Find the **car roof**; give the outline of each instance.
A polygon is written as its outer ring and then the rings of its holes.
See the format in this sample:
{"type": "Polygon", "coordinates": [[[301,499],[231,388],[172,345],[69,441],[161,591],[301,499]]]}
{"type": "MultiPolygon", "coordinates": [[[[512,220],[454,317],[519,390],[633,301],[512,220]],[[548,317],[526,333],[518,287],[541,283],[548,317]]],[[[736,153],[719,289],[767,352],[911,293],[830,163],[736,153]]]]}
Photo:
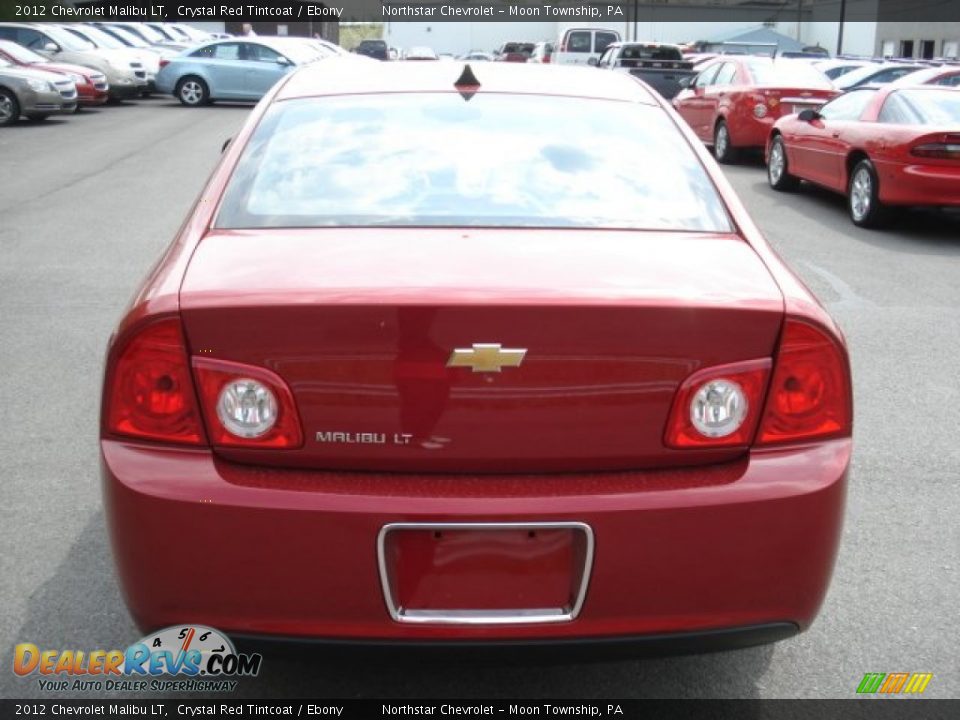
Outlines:
{"type": "MultiPolygon", "coordinates": [[[[459,61],[436,64],[378,63],[359,67],[355,64],[349,65],[349,72],[337,70],[337,63],[346,61],[333,58],[322,63],[305,67],[292,74],[278,92],[276,100],[329,95],[410,92],[440,92],[452,90],[468,62],[459,61]]],[[[658,104],[649,91],[630,75],[600,72],[591,67],[574,67],[543,64],[513,64],[483,63],[471,65],[471,72],[479,83],[481,92],[551,95],[630,101],[654,105],[658,104]]]]}
{"type": "Polygon", "coordinates": [[[191,52],[201,48],[232,43],[257,43],[281,50],[286,43],[288,46],[290,41],[307,41],[311,38],[292,36],[280,36],[258,35],[256,36],[248,36],[224,38],[219,38],[212,40],[203,42],[195,46],[188,48],[191,52]]]}
{"type": "Polygon", "coordinates": [[[646,47],[657,47],[682,48],[678,44],[653,41],[618,41],[606,46],[609,47],[631,47],[635,46],[646,47]]]}

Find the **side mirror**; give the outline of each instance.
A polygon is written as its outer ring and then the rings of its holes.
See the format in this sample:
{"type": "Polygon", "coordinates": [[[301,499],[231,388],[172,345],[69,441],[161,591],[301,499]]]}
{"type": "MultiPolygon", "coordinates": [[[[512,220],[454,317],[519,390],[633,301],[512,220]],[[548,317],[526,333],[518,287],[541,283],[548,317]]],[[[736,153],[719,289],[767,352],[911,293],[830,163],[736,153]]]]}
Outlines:
{"type": "Polygon", "coordinates": [[[228,137],[223,143],[222,147],[221,148],[221,154],[225,152],[229,146],[232,140],[233,139],[228,137]]]}
{"type": "Polygon", "coordinates": [[[276,61],[278,65],[286,67],[292,66],[292,62],[285,57],[279,56],[276,61]]]}
{"type": "Polygon", "coordinates": [[[692,76],[686,76],[682,78],[678,81],[679,86],[683,88],[687,88],[691,87],[696,76],[690,75],[692,76]]]}
{"type": "Polygon", "coordinates": [[[590,66],[596,67],[598,64],[598,59],[594,57],[592,57],[588,59],[587,64],[590,66]]]}
{"type": "Polygon", "coordinates": [[[818,111],[814,109],[809,108],[803,110],[798,114],[798,118],[800,121],[810,123],[823,117],[818,111]]]}
{"type": "Polygon", "coordinates": [[[53,42],[47,41],[43,46],[44,51],[52,53],[56,53],[60,51],[60,47],[53,42]]]}

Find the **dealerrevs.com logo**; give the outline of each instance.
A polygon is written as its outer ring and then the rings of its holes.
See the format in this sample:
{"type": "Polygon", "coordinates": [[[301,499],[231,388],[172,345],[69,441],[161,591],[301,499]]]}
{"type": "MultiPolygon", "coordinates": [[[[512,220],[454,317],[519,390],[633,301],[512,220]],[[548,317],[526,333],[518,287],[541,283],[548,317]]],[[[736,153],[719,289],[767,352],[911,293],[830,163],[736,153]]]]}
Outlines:
{"type": "Polygon", "coordinates": [[[238,683],[236,677],[251,677],[259,674],[262,655],[238,653],[228,637],[216,629],[198,625],[170,626],[147,636],[123,650],[41,649],[33,643],[22,643],[15,646],[13,667],[15,674],[24,677],[38,675],[39,689],[47,691],[168,691],[187,692],[233,691],[238,683]]]}

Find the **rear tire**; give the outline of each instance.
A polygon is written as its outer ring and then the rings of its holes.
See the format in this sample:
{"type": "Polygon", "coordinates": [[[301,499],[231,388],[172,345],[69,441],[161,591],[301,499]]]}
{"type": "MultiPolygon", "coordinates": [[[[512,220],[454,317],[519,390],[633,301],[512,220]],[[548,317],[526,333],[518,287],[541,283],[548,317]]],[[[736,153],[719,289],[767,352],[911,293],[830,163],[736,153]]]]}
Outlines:
{"type": "Polygon", "coordinates": [[[869,159],[864,158],[857,163],[850,175],[848,186],[848,208],[852,222],[859,227],[870,228],[878,228],[885,224],[888,218],[888,209],[882,205],[879,199],[879,182],[874,166],[869,159]]]}
{"type": "Polygon", "coordinates": [[[188,107],[198,107],[209,103],[210,94],[208,86],[201,78],[194,76],[188,76],[181,79],[177,84],[175,91],[176,96],[182,104],[188,107]]]}
{"type": "Polygon", "coordinates": [[[7,126],[15,123],[19,120],[20,114],[20,108],[19,103],[15,95],[6,89],[0,88],[0,126],[7,126]]]}
{"type": "Polygon", "coordinates": [[[767,173],[770,186],[776,191],[787,192],[796,190],[799,186],[800,182],[799,178],[790,174],[785,145],[782,136],[777,135],[772,139],[767,164],[767,173]]]}
{"type": "Polygon", "coordinates": [[[723,164],[731,164],[737,161],[737,150],[732,145],[729,130],[725,121],[720,120],[716,126],[714,134],[714,155],[717,161],[723,164]]]}

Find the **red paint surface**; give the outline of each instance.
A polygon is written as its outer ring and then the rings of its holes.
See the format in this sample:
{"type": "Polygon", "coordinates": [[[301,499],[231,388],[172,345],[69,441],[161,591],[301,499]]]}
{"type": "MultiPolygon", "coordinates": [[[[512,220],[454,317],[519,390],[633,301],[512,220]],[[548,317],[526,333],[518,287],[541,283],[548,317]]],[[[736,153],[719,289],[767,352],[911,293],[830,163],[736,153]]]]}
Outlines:
{"type": "MultiPolygon", "coordinates": [[[[839,192],[847,193],[850,175],[858,159],[866,157],[872,161],[878,175],[880,200],[892,205],[960,206],[960,161],[953,159],[934,159],[917,157],[910,152],[914,146],[926,143],[948,142],[960,145],[960,126],[907,125],[877,122],[877,118],[887,98],[902,87],[886,86],[877,90],[858,120],[848,121],[818,119],[807,123],[794,117],[787,117],[777,122],[773,131],[784,138],[790,174],[839,192]]],[[[944,92],[944,88],[936,88],[935,92],[944,92]]]]}
{"type": "Polygon", "coordinates": [[[731,85],[725,85],[683,89],[673,100],[674,107],[690,126],[699,139],[708,144],[713,143],[716,126],[720,120],[726,121],[733,148],[763,148],[771,128],[779,118],[793,112],[791,102],[781,103],[780,98],[828,99],[838,94],[836,90],[811,87],[770,87],[757,85],[748,68],[742,61],[734,56],[720,56],[708,65],[704,65],[701,72],[706,72],[717,64],[732,63],[738,67],[731,85]],[[767,106],[767,114],[761,118],[755,117],[754,108],[758,103],[767,106]]]}
{"type": "MultiPolygon", "coordinates": [[[[747,459],[710,468],[625,473],[511,476],[381,474],[275,470],[218,462],[209,451],[138,446],[107,440],[102,443],[108,516],[122,586],[132,614],[141,626],[153,628],[180,622],[204,622],[227,631],[321,637],[416,638],[566,637],[667,632],[790,620],[810,624],[827,589],[840,535],[850,441],[846,439],[805,447],[751,453],[747,459]],[[377,569],[376,537],[382,525],[393,522],[489,522],[583,521],[593,528],[597,548],[584,609],[574,622],[494,628],[398,624],[389,619],[377,569]]],[[[477,578],[464,591],[486,592],[477,578]]]]}
{"type": "MultiPolygon", "coordinates": [[[[662,440],[672,397],[686,375],[706,365],[771,357],[775,370],[779,335],[786,318],[801,318],[835,339],[844,377],[849,379],[842,334],[822,307],[769,247],[706,151],[671,109],[628,79],[586,70],[536,76],[565,80],[557,86],[539,82],[536,92],[608,97],[661,105],[697,153],[728,207],[737,234],[725,236],[605,231],[397,229],[210,233],[211,221],[226,182],[254,126],[273,97],[303,95],[313,82],[349,92],[345,79],[306,71],[277,86],[232,142],[179,233],[132,303],[108,352],[107,388],[123,340],[162,316],[182,319],[191,355],[263,366],[290,384],[307,439],[301,450],[261,451],[175,447],[121,439],[102,426],[101,446],[107,515],[123,591],[134,618],[145,628],[197,621],[231,631],[312,637],[407,638],[587,637],[697,630],[782,621],[810,624],[826,592],[838,545],[851,443],[848,431],[838,438],[764,449],[666,450],[662,440]],[[574,622],[503,627],[412,625],[392,622],[384,602],[375,549],[382,526],[400,522],[583,522],[595,532],[594,563],[583,611],[574,622]],[[313,432],[329,422],[342,431],[374,432],[389,423],[453,441],[435,447],[309,446],[313,432]],[[494,376],[444,368],[449,349],[477,341],[529,349],[524,364],[494,376]]],[[[459,572],[456,587],[446,578],[411,571],[410,596],[426,604],[439,602],[436,592],[503,602],[484,573],[459,572]]],[[[396,91],[396,77],[411,72],[418,90],[449,92],[440,62],[378,71],[352,81],[354,91],[396,91]]],[[[522,92],[528,68],[499,66],[507,71],[483,68],[482,91],[522,92]]],[[[556,593],[556,580],[546,580],[543,599],[556,593]]]]}

